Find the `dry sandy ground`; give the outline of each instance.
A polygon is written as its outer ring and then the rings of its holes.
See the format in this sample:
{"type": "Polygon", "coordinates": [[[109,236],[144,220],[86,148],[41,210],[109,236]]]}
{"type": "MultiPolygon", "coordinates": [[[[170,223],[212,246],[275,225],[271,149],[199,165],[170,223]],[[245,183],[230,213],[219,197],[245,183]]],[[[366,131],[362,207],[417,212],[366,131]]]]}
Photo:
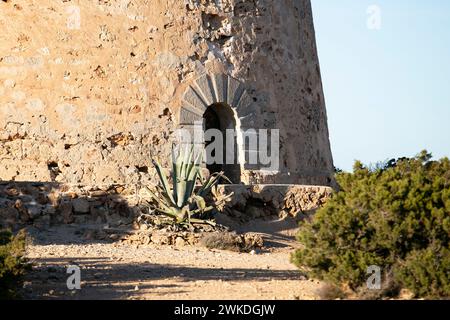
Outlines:
{"type": "Polygon", "coordinates": [[[31,230],[34,239],[32,244],[28,244],[27,255],[34,264],[33,271],[27,277],[24,287],[24,296],[29,299],[257,299],[317,299],[316,291],[321,285],[318,281],[306,279],[288,259],[296,244],[292,238],[277,234],[265,234],[269,247],[253,254],[214,250],[201,247],[188,247],[154,246],[139,247],[115,243],[87,240],[80,235],[79,227],[65,226],[38,232],[31,230]],[[65,282],[70,275],[66,273],[68,265],[78,265],[81,270],[81,290],[69,290],[65,282]]]}

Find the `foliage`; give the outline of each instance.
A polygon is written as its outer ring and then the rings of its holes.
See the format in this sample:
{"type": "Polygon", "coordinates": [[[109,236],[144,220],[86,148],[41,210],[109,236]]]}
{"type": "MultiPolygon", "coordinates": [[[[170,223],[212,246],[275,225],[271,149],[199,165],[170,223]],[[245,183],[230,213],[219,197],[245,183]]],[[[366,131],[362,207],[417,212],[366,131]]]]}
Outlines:
{"type": "Polygon", "coordinates": [[[25,250],[25,242],[26,236],[24,231],[22,229],[15,237],[8,231],[0,231],[0,299],[6,299],[17,298],[17,294],[16,290],[17,286],[28,267],[23,258],[25,250]]]}
{"type": "MultiPolygon", "coordinates": [[[[169,183],[169,179],[161,165],[157,160],[153,160],[160,182],[155,193],[148,187],[147,191],[150,195],[151,199],[157,204],[155,209],[159,212],[174,219],[177,224],[194,222],[199,223],[214,223],[206,219],[208,212],[212,211],[215,207],[214,205],[207,205],[205,199],[213,190],[216,195],[215,188],[222,178],[227,180],[223,172],[211,174],[207,179],[202,174],[200,163],[201,159],[200,154],[195,158],[193,147],[189,152],[181,149],[177,156],[174,149],[172,153],[172,169],[171,176],[172,184],[169,183]]],[[[227,199],[220,199],[222,202],[227,199]]]]}
{"type": "Polygon", "coordinates": [[[450,297],[450,252],[448,247],[435,247],[431,246],[425,249],[412,251],[406,258],[401,267],[397,271],[397,276],[398,280],[418,296],[423,296],[438,297],[443,296],[450,297]]]}
{"type": "Polygon", "coordinates": [[[450,297],[450,161],[446,158],[436,161],[431,161],[431,155],[424,151],[419,156],[410,159],[404,158],[388,162],[386,166],[378,166],[374,169],[368,169],[359,162],[355,163],[354,172],[337,174],[337,180],[341,188],[324,207],[318,210],[312,220],[304,222],[298,235],[298,240],[305,246],[295,252],[292,259],[300,268],[308,270],[312,275],[339,285],[345,285],[354,290],[366,286],[367,268],[372,265],[380,266],[385,275],[392,274],[396,285],[410,290],[418,297],[450,297]]]}

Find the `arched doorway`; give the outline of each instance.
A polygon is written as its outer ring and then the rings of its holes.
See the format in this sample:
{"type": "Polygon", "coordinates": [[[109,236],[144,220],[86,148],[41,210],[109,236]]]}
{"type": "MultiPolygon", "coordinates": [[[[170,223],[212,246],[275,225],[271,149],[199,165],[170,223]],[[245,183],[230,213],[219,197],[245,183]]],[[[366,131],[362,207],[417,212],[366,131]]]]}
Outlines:
{"type": "Polygon", "coordinates": [[[223,171],[228,178],[233,183],[240,183],[241,179],[241,172],[240,165],[238,161],[238,151],[236,137],[236,122],[234,113],[230,106],[224,103],[214,103],[207,108],[203,115],[204,127],[205,133],[209,130],[214,129],[217,134],[220,130],[221,135],[221,139],[216,140],[215,134],[211,135],[205,134],[205,146],[207,150],[206,155],[206,164],[207,168],[211,174],[223,171]]]}

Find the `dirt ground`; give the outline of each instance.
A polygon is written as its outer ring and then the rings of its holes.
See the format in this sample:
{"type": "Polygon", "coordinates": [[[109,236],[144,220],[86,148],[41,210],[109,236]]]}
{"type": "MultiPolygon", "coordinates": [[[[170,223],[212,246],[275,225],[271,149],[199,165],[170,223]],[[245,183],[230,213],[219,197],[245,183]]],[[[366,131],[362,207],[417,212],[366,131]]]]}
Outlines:
{"type": "Polygon", "coordinates": [[[27,246],[27,256],[33,264],[33,270],[27,277],[23,290],[24,297],[28,299],[200,299],[256,299],[318,299],[317,290],[322,286],[318,281],[306,279],[289,261],[290,255],[297,244],[292,235],[295,231],[293,225],[285,221],[262,221],[242,226],[240,231],[249,230],[259,232],[264,236],[266,245],[264,249],[249,253],[214,250],[195,246],[174,247],[170,246],[137,246],[84,239],[80,226],[61,226],[42,231],[29,229],[34,241],[27,246]],[[68,265],[78,265],[81,271],[81,290],[68,290],[66,283],[68,277],[67,270],[68,265]]]}

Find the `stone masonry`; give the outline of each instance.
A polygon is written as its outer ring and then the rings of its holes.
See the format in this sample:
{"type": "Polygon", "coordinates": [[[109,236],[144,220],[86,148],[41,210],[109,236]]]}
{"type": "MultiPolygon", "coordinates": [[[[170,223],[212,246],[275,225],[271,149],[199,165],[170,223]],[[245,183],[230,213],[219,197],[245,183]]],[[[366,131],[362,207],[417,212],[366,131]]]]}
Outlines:
{"type": "MultiPolygon", "coordinates": [[[[0,176],[0,225],[13,227],[18,223],[43,227],[57,223],[81,223],[92,221],[112,225],[129,224],[140,211],[139,187],[157,182],[150,158],[155,157],[168,168],[172,145],[177,142],[176,129],[204,129],[205,114],[213,107],[220,114],[227,111],[232,125],[238,132],[250,129],[279,129],[279,167],[274,170],[242,161],[234,172],[243,186],[234,186],[235,202],[231,215],[238,216],[250,213],[253,218],[273,214],[293,216],[321,205],[330,195],[332,183],[333,165],[328,135],[327,119],[315,38],[310,0],[1,0],[0,5],[0,176]]],[[[247,160],[256,150],[249,148],[242,137],[236,151],[240,160],[247,160]]]]}
{"type": "MultiPolygon", "coordinates": [[[[314,32],[310,0],[54,0],[0,0],[0,175],[1,181],[54,182],[60,184],[99,186],[121,184],[146,184],[155,182],[149,157],[157,157],[167,166],[175,129],[192,125],[212,103],[222,103],[233,109],[240,129],[280,129],[280,166],[276,172],[241,164],[241,180],[245,183],[330,185],[333,167],[328,135],[327,120],[314,32]]],[[[243,146],[242,155],[252,152],[243,146]]]]}

